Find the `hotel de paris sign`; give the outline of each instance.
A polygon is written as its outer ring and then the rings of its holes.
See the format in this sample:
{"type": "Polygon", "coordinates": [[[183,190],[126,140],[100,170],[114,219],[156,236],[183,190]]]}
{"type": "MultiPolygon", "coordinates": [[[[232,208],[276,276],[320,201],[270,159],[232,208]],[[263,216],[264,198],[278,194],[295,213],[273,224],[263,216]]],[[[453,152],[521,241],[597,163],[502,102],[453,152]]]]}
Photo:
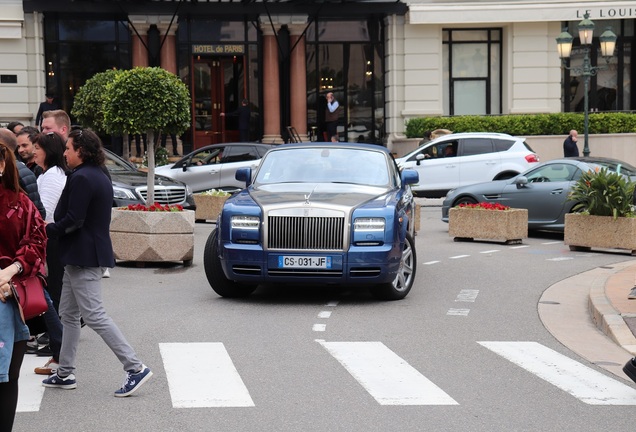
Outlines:
{"type": "Polygon", "coordinates": [[[240,44],[214,44],[210,45],[200,44],[192,45],[192,53],[200,55],[202,54],[225,55],[240,55],[245,53],[245,49],[244,45],[240,44]]]}

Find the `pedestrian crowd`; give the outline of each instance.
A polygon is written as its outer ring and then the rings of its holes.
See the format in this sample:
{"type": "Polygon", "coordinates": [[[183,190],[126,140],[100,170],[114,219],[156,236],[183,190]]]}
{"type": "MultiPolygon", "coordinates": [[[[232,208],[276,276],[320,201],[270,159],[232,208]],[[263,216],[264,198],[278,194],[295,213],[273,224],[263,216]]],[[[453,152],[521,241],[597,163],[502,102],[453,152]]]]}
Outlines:
{"type": "Polygon", "coordinates": [[[82,326],[86,325],[100,336],[122,364],[125,374],[124,383],[114,391],[114,397],[127,397],[135,392],[154,375],[141,360],[104,308],[101,291],[101,280],[115,264],[109,232],[113,194],[112,184],[104,164],[105,156],[100,138],[90,129],[72,128],[68,114],[57,106],[52,95],[47,93],[47,100],[40,105],[36,118],[36,127],[13,122],[0,129],[0,279],[0,431],[12,431],[18,400],[18,378],[25,353],[44,357],[47,361],[40,367],[36,367],[33,373],[47,376],[42,383],[45,388],[76,389],[76,359],[82,326]],[[25,320],[12,280],[19,275],[34,275],[40,262],[46,262],[46,283],[44,294],[48,309],[41,317],[25,320]]]}

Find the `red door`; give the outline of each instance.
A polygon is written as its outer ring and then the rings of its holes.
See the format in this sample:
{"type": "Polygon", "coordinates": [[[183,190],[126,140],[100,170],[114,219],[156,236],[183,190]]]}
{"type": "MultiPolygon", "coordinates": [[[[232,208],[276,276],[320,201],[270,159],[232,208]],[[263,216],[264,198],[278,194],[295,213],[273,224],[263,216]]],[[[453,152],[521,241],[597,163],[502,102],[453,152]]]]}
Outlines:
{"type": "Polygon", "coordinates": [[[220,63],[219,59],[210,58],[206,59],[200,59],[198,58],[194,60],[193,69],[193,102],[194,124],[195,128],[194,133],[194,149],[200,148],[204,146],[221,142],[224,123],[220,113],[222,112],[221,81],[219,77],[220,63]]]}

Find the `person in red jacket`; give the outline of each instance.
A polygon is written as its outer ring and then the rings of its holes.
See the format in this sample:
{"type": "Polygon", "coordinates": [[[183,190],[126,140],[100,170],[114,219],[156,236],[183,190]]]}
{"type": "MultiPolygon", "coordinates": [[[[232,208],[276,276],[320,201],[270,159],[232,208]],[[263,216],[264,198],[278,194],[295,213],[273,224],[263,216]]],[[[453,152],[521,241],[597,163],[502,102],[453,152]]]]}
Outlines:
{"type": "Polygon", "coordinates": [[[0,142],[0,227],[0,257],[7,257],[0,261],[0,297],[0,430],[8,431],[12,430],[18,399],[18,381],[20,369],[26,349],[26,343],[29,337],[29,330],[24,321],[18,303],[14,297],[10,283],[11,278],[20,273],[31,274],[36,263],[45,261],[46,235],[43,229],[33,229],[31,233],[27,233],[27,226],[36,227],[43,227],[44,222],[31,200],[21,191],[14,152],[0,142]]]}

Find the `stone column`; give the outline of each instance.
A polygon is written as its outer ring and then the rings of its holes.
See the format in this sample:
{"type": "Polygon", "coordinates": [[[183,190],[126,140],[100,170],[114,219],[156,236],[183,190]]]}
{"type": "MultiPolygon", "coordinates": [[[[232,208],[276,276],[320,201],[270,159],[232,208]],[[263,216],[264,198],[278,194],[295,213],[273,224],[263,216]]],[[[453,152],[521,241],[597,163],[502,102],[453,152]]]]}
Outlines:
{"type": "Polygon", "coordinates": [[[176,39],[177,24],[175,22],[168,30],[168,23],[161,23],[157,25],[160,32],[160,39],[163,43],[160,53],[160,64],[162,68],[176,75],[177,75],[176,39]]]}
{"type": "Polygon", "coordinates": [[[263,25],[263,101],[262,114],[264,121],[264,135],[262,139],[262,143],[283,143],[280,127],[280,98],[279,75],[279,52],[276,37],[270,25],[263,25]]]}
{"type": "MultiPolygon", "coordinates": [[[[163,69],[176,75],[178,75],[176,48],[176,34],[177,26],[176,21],[168,30],[169,23],[162,22],[157,25],[160,34],[160,41],[164,41],[160,51],[160,65],[163,69]]],[[[174,149],[172,141],[172,136],[168,135],[166,139],[166,148],[169,154],[175,156],[173,153],[174,149]]],[[[177,137],[176,149],[176,153],[183,156],[183,145],[179,137],[177,137]]]]}
{"type": "Polygon", "coordinates": [[[146,67],[149,65],[147,45],[147,32],[150,26],[146,19],[142,17],[134,17],[130,16],[129,18],[134,27],[134,30],[131,25],[132,47],[131,45],[132,53],[132,67],[146,67]]]}
{"type": "Polygon", "coordinates": [[[288,26],[291,37],[290,39],[291,47],[294,47],[290,59],[290,84],[291,124],[297,131],[302,141],[309,141],[307,134],[307,95],[306,72],[306,59],[305,38],[303,33],[307,24],[292,24],[288,26]]]}

